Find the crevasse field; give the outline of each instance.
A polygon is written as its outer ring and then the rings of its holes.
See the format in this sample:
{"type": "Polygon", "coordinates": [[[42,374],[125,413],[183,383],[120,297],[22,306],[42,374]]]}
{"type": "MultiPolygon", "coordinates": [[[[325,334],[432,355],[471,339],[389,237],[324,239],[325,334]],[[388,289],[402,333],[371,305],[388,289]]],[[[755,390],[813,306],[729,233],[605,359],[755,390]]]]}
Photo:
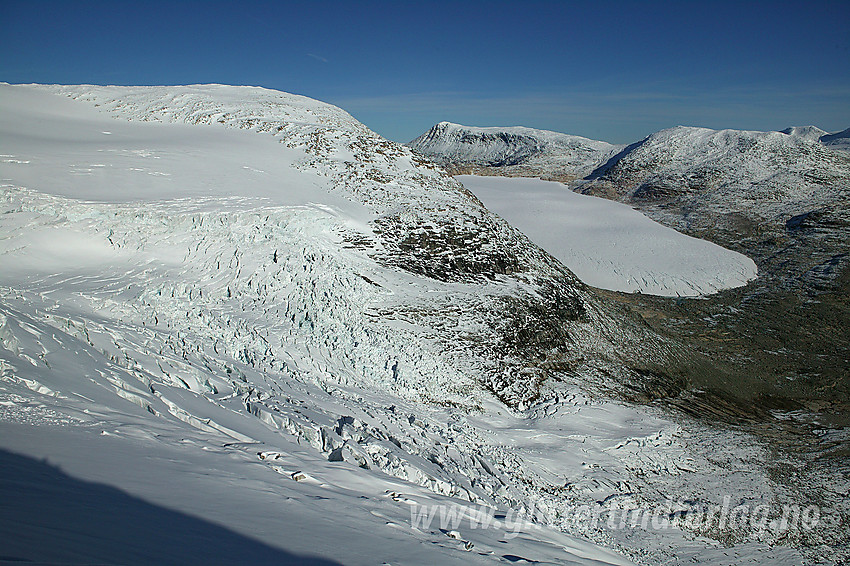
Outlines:
{"type": "MultiPolygon", "coordinates": [[[[549,563],[554,564],[801,563],[800,552],[784,544],[790,531],[731,525],[702,530],[681,519],[718,505],[773,505],[787,496],[760,465],[767,449],[748,435],[589,394],[579,382],[565,383],[533,401],[510,408],[479,383],[488,359],[445,346],[441,332],[486,335],[486,326],[470,311],[478,297],[523,286],[510,277],[481,282],[443,281],[378,261],[362,242],[375,240],[375,219],[426,205],[442,210],[455,199],[441,171],[421,164],[409,150],[382,140],[337,108],[298,96],[246,87],[52,87],[0,85],[0,490],[0,562],[144,564],[429,564],[549,563]],[[646,509],[667,520],[663,529],[620,520],[620,509],[646,509]],[[410,312],[437,304],[444,319],[427,327],[410,312]]],[[[756,275],[753,263],[738,254],[674,233],[615,203],[571,195],[544,182],[463,177],[466,188],[593,286],[649,293],[694,295],[743,284],[756,275]]]]}

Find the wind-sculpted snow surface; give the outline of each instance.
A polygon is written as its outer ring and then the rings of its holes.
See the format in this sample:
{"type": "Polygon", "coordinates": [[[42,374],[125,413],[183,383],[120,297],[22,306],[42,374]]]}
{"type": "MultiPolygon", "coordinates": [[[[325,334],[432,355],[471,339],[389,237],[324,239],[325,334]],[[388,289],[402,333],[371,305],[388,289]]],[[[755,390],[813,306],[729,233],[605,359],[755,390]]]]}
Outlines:
{"type": "MultiPolygon", "coordinates": [[[[747,435],[674,420],[653,409],[620,401],[674,395],[685,385],[688,357],[626,312],[606,305],[559,263],[482,205],[455,180],[402,146],[383,140],[334,106],[283,93],[244,87],[2,87],[0,122],[0,260],[0,448],[56,464],[81,479],[107,483],[152,503],[204,517],[275,547],[346,563],[484,563],[525,560],[555,563],[628,563],[603,545],[644,563],[694,556],[706,564],[764,556],[794,564],[798,552],[764,546],[793,537],[828,541],[830,530],[674,526],[659,531],[607,520],[619,505],[656,510],[675,499],[680,514],[723,503],[725,494],[768,505],[789,497],[760,464],[765,448],[747,435]],[[462,504],[492,510],[502,526],[417,524],[414,509],[462,504]],[[533,509],[535,524],[507,521],[507,512],[533,509]],[[740,544],[720,551],[694,533],[740,544]],[[708,442],[733,447],[720,460],[705,449],[708,442]],[[573,520],[582,504],[601,520],[573,520]]],[[[65,561],[87,532],[79,521],[58,532],[46,522],[24,538],[14,520],[0,520],[4,540],[14,540],[13,559],[65,561]]],[[[127,563],[180,563],[179,556],[152,556],[135,545],[127,563]]],[[[122,549],[98,547],[80,560],[114,562],[122,549]]],[[[31,505],[40,486],[24,483],[12,505],[31,505]]],[[[3,456],[17,477],[26,460],[3,456]]]]}

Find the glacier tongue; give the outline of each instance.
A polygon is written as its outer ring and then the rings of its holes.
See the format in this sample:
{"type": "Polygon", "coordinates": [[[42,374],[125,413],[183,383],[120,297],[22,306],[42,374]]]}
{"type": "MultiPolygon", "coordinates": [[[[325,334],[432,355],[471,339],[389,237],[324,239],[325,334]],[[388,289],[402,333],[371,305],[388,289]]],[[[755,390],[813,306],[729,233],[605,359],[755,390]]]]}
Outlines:
{"type": "MultiPolygon", "coordinates": [[[[749,436],[664,416],[655,408],[604,400],[599,391],[649,398],[675,393],[682,384],[663,372],[679,359],[676,348],[624,313],[610,309],[553,259],[484,207],[449,176],[403,147],[381,139],[339,109],[300,97],[258,89],[223,87],[2,87],[0,174],[3,179],[0,226],[0,448],[49,460],[84,479],[106,482],[159,504],[212,518],[245,501],[250,510],[233,514],[237,531],[276,546],[351,563],[527,560],[628,563],[601,544],[648,564],[683,555],[721,564],[723,552],[677,528],[661,531],[572,521],[577,505],[607,512],[609,503],[656,508],[672,498],[698,509],[733,493],[758,503],[786,496],[756,461],[765,449],[749,436]],[[414,528],[410,507],[458,504],[533,510],[536,524],[506,528],[414,528]],[[197,474],[219,503],[170,486],[169,474],[197,474]],[[274,528],[302,520],[313,532],[281,535],[274,528]],[[719,461],[704,443],[731,447],[719,461]],[[149,458],[150,478],[132,469],[149,458]],[[127,460],[108,464],[111,453],[127,460]]],[[[745,530],[727,535],[745,543],[729,551],[734,557],[774,556],[792,563],[797,551],[764,549],[777,538],[745,530]]],[[[36,559],[55,560],[45,546],[36,559]]]]}
{"type": "Polygon", "coordinates": [[[665,296],[698,296],[744,285],[757,276],[757,268],[754,262],[742,254],[728,250],[707,241],[690,237],[658,224],[627,205],[574,193],[562,184],[534,179],[468,175],[457,178],[496,213],[500,214],[544,249],[560,260],[585,283],[605,289],[665,296]]]}

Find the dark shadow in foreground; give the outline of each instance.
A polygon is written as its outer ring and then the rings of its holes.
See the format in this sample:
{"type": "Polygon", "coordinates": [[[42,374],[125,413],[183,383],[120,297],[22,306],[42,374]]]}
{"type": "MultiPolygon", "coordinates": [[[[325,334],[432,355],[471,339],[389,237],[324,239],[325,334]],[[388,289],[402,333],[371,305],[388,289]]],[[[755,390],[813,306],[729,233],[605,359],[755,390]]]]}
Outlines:
{"type": "Polygon", "coordinates": [[[35,563],[148,565],[153,564],[207,564],[211,565],[248,564],[333,566],[338,563],[324,559],[297,555],[266,545],[201,519],[150,504],[109,486],[74,479],[50,464],[0,449],[0,564],[31,564],[35,563]]]}

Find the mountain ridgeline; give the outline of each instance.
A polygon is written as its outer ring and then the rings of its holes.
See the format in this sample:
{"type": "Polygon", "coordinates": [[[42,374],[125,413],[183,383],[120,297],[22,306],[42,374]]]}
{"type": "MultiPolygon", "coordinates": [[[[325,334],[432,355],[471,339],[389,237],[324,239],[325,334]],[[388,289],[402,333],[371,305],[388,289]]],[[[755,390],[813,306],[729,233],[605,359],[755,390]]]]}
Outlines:
{"type": "Polygon", "coordinates": [[[462,173],[485,174],[491,169],[501,175],[516,176],[540,176],[552,180],[571,180],[589,174],[624,147],[581,137],[522,127],[500,128],[482,128],[468,127],[442,121],[420,137],[406,145],[442,165],[455,174],[462,173]]]}
{"type": "MultiPolygon", "coordinates": [[[[441,146],[447,166],[496,173],[550,175],[583,192],[624,200],[659,220],[753,255],[762,270],[755,282],[697,300],[594,290],[440,167],[409,148],[383,139],[336,106],[263,88],[210,85],[159,87],[0,85],[0,426],[0,448],[102,478],[144,500],[166,502],[282,548],[325,555],[346,564],[394,562],[407,555],[422,563],[628,563],[610,548],[639,564],[765,562],[782,564],[817,563],[826,552],[847,559],[846,431],[819,420],[810,421],[819,443],[790,425],[810,418],[810,411],[766,411],[846,398],[846,355],[835,352],[846,345],[846,155],[824,146],[813,129],[788,134],[672,129],[628,147],[521,128],[470,130],[444,123],[418,149],[441,146]],[[692,523],[733,501],[768,509],[775,523],[786,506],[820,505],[822,521],[810,529],[802,523],[768,529],[754,521],[692,523]],[[500,513],[490,527],[478,528],[464,514],[457,530],[416,525],[411,510],[459,502],[500,513]],[[792,454],[765,442],[759,426],[783,442],[813,445],[808,453],[792,454]],[[718,414],[749,418],[750,429],[704,418],[718,414]],[[500,529],[526,516],[535,524],[510,533],[500,529]],[[651,512],[674,528],[645,528],[651,512]],[[640,522],[620,510],[646,509],[640,522]]],[[[77,509],[75,497],[37,484],[70,485],[43,469],[24,495],[13,481],[11,508],[29,509],[30,522],[11,515],[0,527],[18,545],[3,553],[12,561],[54,562],[72,555],[90,563],[114,560],[86,544],[74,521],[49,521],[56,509],[77,509]]],[[[25,473],[34,463],[6,455],[6,468],[25,473]]],[[[176,562],[161,554],[131,563],[176,562]]],[[[596,225],[574,238],[585,246],[596,225]]],[[[150,514],[157,530],[177,531],[150,514]]]]}
{"type": "Polygon", "coordinates": [[[574,191],[624,202],[657,221],[689,235],[702,238],[747,255],[757,263],[760,277],[744,288],[725,291],[702,300],[670,300],[646,296],[619,294],[619,299],[639,309],[654,327],[690,342],[711,358],[727,377],[719,382],[713,374],[702,386],[750,406],[832,408],[847,416],[850,380],[845,369],[850,361],[850,340],[846,331],[850,318],[850,191],[850,155],[847,151],[848,130],[832,134],[815,127],[790,128],[780,133],[681,127],[659,131],[634,144],[618,146],[552,132],[522,128],[473,128],[442,122],[407,145],[442,164],[450,171],[489,175],[528,176],[561,181],[574,191]]]}

